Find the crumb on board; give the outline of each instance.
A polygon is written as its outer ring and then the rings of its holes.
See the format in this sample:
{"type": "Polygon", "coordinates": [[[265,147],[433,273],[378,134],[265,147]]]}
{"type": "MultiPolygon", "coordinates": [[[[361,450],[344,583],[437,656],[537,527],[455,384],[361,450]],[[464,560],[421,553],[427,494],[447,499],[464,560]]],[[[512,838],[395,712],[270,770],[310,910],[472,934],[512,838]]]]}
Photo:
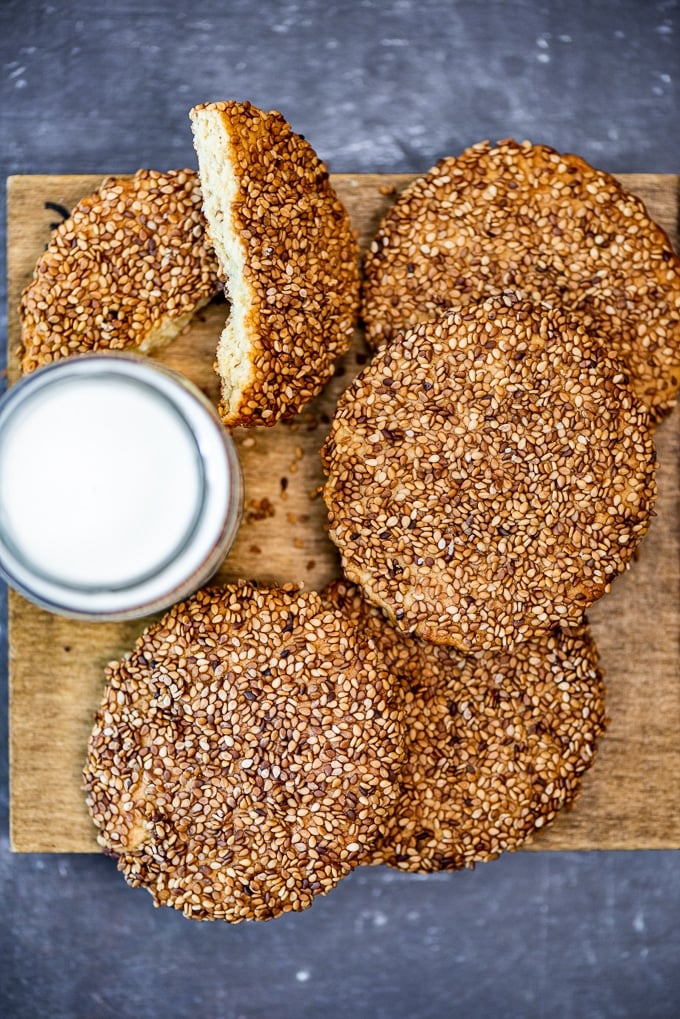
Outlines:
{"type": "Polygon", "coordinates": [[[245,518],[247,523],[251,523],[269,518],[275,515],[275,509],[272,503],[266,496],[260,499],[251,499],[248,503],[248,507],[245,518]]]}

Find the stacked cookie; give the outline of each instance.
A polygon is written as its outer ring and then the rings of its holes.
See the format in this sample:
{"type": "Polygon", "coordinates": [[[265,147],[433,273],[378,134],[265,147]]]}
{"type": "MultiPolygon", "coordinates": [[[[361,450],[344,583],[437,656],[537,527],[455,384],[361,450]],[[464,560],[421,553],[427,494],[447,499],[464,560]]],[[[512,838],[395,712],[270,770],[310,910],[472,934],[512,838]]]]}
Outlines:
{"type": "Polygon", "coordinates": [[[623,363],[632,386],[656,422],[673,407],[680,382],[680,262],[665,232],[651,220],[642,202],[608,174],[594,168],[574,154],[563,155],[546,146],[508,140],[493,146],[484,141],[455,157],[446,157],[403,193],[383,221],[364,262],[363,314],[368,342],[376,348],[419,323],[439,317],[445,310],[518,289],[524,298],[574,313],[589,333],[623,363]]]}
{"type": "Polygon", "coordinates": [[[341,397],[323,453],[331,536],[341,551],[345,575],[359,584],[400,630],[464,651],[501,651],[564,624],[580,624],[585,609],[610,588],[611,580],[625,568],[648,527],[655,494],[655,454],[646,411],[628,383],[625,368],[564,311],[507,296],[479,301],[413,328],[384,347],[341,397]]]}
{"type": "Polygon", "coordinates": [[[341,397],[323,455],[331,535],[341,551],[344,570],[402,631],[465,651],[511,649],[517,642],[579,618],[629,563],[648,525],[655,495],[655,459],[651,427],[673,406],[680,379],[680,263],[664,233],[649,218],[641,202],[623,190],[612,177],[546,147],[508,141],[491,148],[486,142],[441,163],[404,192],[385,218],[365,259],[363,314],[369,343],[378,349],[372,361],[341,397]]]}

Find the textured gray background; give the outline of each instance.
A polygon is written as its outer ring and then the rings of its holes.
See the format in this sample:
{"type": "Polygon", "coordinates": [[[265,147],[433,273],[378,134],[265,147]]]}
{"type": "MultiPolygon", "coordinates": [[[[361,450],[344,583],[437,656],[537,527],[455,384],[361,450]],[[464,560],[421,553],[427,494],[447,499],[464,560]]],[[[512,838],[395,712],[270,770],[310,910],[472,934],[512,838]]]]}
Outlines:
{"type": "MultiPolygon", "coordinates": [[[[0,160],[4,173],[125,171],[195,165],[186,111],[197,101],[233,97],[280,109],[335,171],[418,171],[482,138],[526,137],[572,151],[611,171],[680,172],[680,4],[674,0],[578,0],[539,3],[407,0],[395,2],[230,2],[0,0],[0,160]]],[[[13,856],[7,846],[6,695],[1,707],[0,860],[0,1017],[10,1019],[93,1017],[224,1017],[230,1019],[529,1017],[670,1019],[680,1015],[680,853],[516,854],[468,873],[427,877],[398,875],[385,868],[358,871],[305,914],[251,926],[197,925],[168,910],[154,910],[145,892],[129,890],[109,860],[95,856],[13,856]]]]}

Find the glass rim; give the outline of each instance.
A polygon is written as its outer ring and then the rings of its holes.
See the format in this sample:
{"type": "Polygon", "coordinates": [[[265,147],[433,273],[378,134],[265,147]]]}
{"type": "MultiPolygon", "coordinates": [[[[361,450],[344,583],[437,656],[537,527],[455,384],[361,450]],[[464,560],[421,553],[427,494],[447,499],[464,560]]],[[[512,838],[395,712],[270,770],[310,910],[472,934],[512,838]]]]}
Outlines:
{"type": "Polygon", "coordinates": [[[190,437],[197,456],[199,491],[191,525],[187,527],[181,541],[147,572],[115,585],[80,584],[68,582],[40,571],[18,549],[14,549],[0,527],[0,573],[13,588],[38,605],[58,614],[92,618],[129,618],[153,611],[162,603],[166,605],[177,599],[176,592],[188,586],[193,590],[202,582],[208,563],[212,573],[219,564],[211,562],[220,548],[225,556],[240,525],[243,502],[243,481],[240,463],[233,440],[222,423],[214,407],[197,386],[175,371],[131,352],[108,351],[70,357],[46,365],[18,381],[0,397],[0,429],[26,401],[56,382],[82,378],[89,379],[115,376],[144,388],[174,413],[190,437]]]}

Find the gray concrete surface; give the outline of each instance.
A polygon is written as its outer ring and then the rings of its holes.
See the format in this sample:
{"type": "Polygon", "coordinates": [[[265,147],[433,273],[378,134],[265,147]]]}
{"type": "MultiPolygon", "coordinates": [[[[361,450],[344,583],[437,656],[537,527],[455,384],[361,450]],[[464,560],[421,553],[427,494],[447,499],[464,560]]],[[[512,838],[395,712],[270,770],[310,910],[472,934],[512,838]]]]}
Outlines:
{"type": "MultiPolygon", "coordinates": [[[[169,0],[51,0],[0,0],[0,161],[3,173],[108,172],[195,165],[186,111],[198,101],[234,97],[281,110],[335,171],[424,171],[438,158],[483,138],[526,137],[576,152],[609,171],[680,172],[680,4],[675,0],[559,0],[366,2],[169,0]]],[[[680,1015],[680,852],[516,854],[464,874],[407,877],[380,867],[358,871],[306,913],[254,926],[197,925],[168,910],[154,910],[148,895],[128,888],[110,860],[95,856],[12,855],[7,834],[6,618],[3,604],[0,721],[0,1018],[5,1019],[220,1017],[227,1019],[476,1019],[554,1017],[561,1019],[672,1019],[680,1015]]]]}

